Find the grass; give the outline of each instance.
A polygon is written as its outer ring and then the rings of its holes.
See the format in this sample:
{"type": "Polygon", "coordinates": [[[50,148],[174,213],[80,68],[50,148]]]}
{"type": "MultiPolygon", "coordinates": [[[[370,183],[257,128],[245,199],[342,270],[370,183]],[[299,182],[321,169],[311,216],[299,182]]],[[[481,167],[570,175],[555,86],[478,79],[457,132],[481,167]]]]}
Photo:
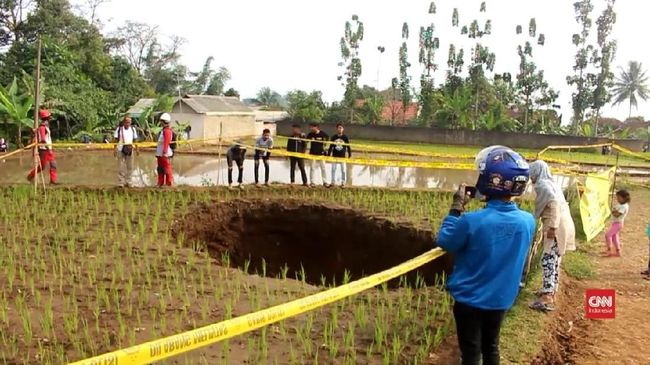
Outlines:
{"type": "MultiPolygon", "coordinates": [[[[363,145],[375,146],[379,149],[384,148],[393,149],[397,148],[422,153],[433,153],[441,155],[473,157],[483,148],[478,146],[467,146],[445,145],[383,141],[363,140],[354,140],[351,142],[353,150],[355,143],[363,145]]],[[[613,166],[616,162],[616,155],[602,155],[599,148],[591,149],[567,150],[549,150],[542,155],[550,159],[562,160],[578,164],[598,164],[608,166],[613,166]]],[[[626,167],[650,167],[650,161],[631,156],[619,155],[619,165],[626,167]]],[[[517,150],[528,158],[535,158],[539,150],[521,148],[517,150]]],[[[279,136],[275,137],[276,145],[280,147],[286,146],[286,137],[279,136]]],[[[364,147],[363,153],[368,153],[371,149],[366,150],[364,147]]],[[[650,152],[645,155],[650,159],[650,152]]]]}

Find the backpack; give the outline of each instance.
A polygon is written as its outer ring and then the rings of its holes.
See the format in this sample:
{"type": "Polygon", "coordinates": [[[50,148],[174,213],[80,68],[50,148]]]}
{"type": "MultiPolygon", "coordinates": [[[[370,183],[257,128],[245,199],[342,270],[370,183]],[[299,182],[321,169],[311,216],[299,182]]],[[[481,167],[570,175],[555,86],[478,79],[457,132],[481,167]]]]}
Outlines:
{"type": "Polygon", "coordinates": [[[172,137],[170,145],[170,149],[173,151],[175,151],[177,147],[177,143],[176,143],[178,138],[176,133],[172,130],[172,137]]]}

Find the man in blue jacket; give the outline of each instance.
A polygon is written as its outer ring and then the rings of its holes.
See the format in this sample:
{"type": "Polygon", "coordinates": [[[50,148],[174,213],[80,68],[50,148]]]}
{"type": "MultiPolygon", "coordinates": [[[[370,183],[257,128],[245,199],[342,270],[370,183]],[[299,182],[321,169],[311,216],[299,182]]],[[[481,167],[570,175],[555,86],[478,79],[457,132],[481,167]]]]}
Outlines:
{"type": "Polygon", "coordinates": [[[511,308],[518,294],[520,281],[529,247],[534,237],[536,223],[532,215],[519,209],[512,198],[523,194],[529,178],[528,165],[525,159],[507,147],[496,146],[482,151],[477,158],[479,176],[476,188],[487,202],[485,209],[463,214],[469,197],[463,184],[455,195],[451,210],[443,222],[437,238],[438,245],[455,256],[454,269],[448,281],[448,287],[455,300],[454,311],[459,345],[463,365],[479,365],[482,359],[484,365],[499,365],[499,333],[506,311],[511,308]]]}

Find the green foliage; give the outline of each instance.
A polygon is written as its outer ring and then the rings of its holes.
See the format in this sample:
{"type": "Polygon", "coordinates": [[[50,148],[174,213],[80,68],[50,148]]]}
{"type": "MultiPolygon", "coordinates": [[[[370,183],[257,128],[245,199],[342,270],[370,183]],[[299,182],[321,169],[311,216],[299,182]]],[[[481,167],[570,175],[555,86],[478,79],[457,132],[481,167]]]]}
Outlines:
{"type": "Polygon", "coordinates": [[[239,98],[240,96],[239,92],[233,88],[231,88],[224,92],[224,96],[229,97],[234,97],[239,98]]]}
{"type": "Polygon", "coordinates": [[[263,87],[257,94],[257,99],[261,104],[270,109],[280,109],[282,105],[282,97],[279,93],[274,91],[268,87],[263,87]]]}
{"type": "Polygon", "coordinates": [[[593,46],[587,43],[592,25],[592,21],[590,17],[593,7],[591,0],[580,0],[574,4],[576,20],[580,27],[580,33],[572,35],[572,40],[577,49],[574,67],[574,75],[567,77],[567,83],[576,88],[572,96],[573,118],[574,130],[584,121],[585,113],[592,104],[595,75],[587,71],[590,63],[589,55],[593,53],[593,46]]]}
{"type": "Polygon", "coordinates": [[[616,40],[610,40],[611,33],[616,20],[616,14],[613,9],[615,0],[607,0],[607,6],[601,15],[597,20],[597,42],[600,53],[594,51],[592,58],[593,63],[599,71],[595,81],[593,96],[592,107],[595,111],[596,126],[594,131],[594,135],[598,135],[598,123],[600,116],[600,109],[610,101],[612,96],[610,92],[613,83],[614,75],[611,69],[611,64],[615,57],[617,45],[616,40]]]}
{"type": "Polygon", "coordinates": [[[0,113],[5,122],[5,132],[9,135],[9,123],[17,133],[16,139],[17,145],[22,145],[21,136],[21,131],[26,128],[32,128],[34,123],[30,113],[32,109],[34,98],[32,94],[19,91],[17,80],[14,78],[11,84],[4,87],[0,85],[0,113]]]}
{"type": "Polygon", "coordinates": [[[288,112],[291,118],[302,120],[303,122],[312,121],[321,121],[325,114],[326,107],[322,99],[322,95],[320,91],[313,91],[310,93],[300,90],[295,90],[288,93],[286,97],[288,104],[288,112]]]}
{"type": "Polygon", "coordinates": [[[339,76],[338,80],[343,82],[345,89],[343,103],[349,109],[350,120],[354,120],[354,113],[356,98],[358,91],[358,80],[362,74],[362,66],[359,54],[359,48],[364,36],[364,25],[359,19],[358,15],[353,15],[351,21],[346,21],[344,35],[340,40],[341,57],[343,61],[339,65],[343,67],[343,75],[339,76]]]}
{"type": "Polygon", "coordinates": [[[382,119],[382,113],[385,103],[384,99],[378,94],[365,98],[364,106],[361,109],[361,113],[357,114],[358,120],[365,124],[367,123],[374,125],[378,124],[382,119]]]}
{"type": "Polygon", "coordinates": [[[558,95],[554,90],[550,88],[548,83],[544,77],[544,71],[538,70],[533,58],[533,46],[531,42],[537,38],[537,27],[535,19],[531,18],[529,22],[529,27],[528,38],[523,45],[518,46],[517,51],[520,61],[519,71],[516,84],[519,103],[525,111],[520,119],[523,124],[523,130],[527,132],[532,132],[541,130],[542,126],[529,124],[534,107],[547,107],[557,99],[558,95]]]}

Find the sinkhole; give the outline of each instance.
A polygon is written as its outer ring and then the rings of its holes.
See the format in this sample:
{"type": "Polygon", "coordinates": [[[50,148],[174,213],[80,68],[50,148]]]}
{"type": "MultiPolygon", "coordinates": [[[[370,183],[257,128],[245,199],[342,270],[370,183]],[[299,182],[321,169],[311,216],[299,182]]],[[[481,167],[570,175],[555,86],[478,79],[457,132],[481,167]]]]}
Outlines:
{"type": "MultiPolygon", "coordinates": [[[[306,282],[316,285],[322,284],[324,279],[327,284],[341,283],[347,270],[350,279],[353,280],[379,272],[402,263],[435,247],[435,242],[430,231],[417,229],[409,225],[403,225],[378,217],[370,216],[354,209],[290,200],[237,200],[233,201],[204,203],[197,205],[186,218],[176,224],[174,231],[175,235],[183,234],[187,242],[199,242],[204,244],[212,256],[222,265],[226,253],[231,266],[242,268],[247,267],[248,272],[277,278],[284,271],[289,278],[300,278],[304,272],[306,282]]],[[[413,285],[418,275],[428,284],[434,284],[442,272],[450,272],[452,266],[451,259],[446,255],[405,276],[413,285]]],[[[390,286],[399,284],[395,279],[390,286]]]]}

